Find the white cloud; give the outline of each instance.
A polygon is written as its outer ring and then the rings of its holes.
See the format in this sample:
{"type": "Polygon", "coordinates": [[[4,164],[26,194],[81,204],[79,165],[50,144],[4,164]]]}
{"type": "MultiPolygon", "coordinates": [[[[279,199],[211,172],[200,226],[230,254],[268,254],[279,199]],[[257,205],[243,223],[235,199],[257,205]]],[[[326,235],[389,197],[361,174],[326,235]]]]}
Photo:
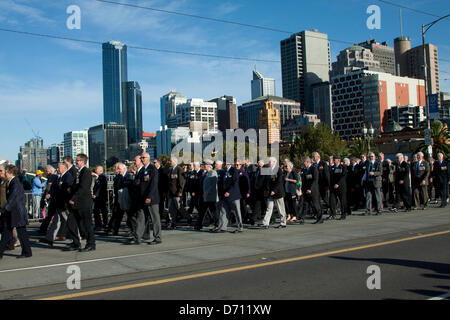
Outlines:
{"type": "MultiPolygon", "coordinates": [[[[13,15],[19,16],[21,19],[25,19],[28,22],[37,22],[50,23],[54,21],[47,17],[43,11],[34,7],[27,5],[18,3],[18,1],[6,0],[2,0],[0,3],[0,17],[5,21],[6,17],[10,17],[13,15]]],[[[17,21],[16,19],[7,19],[12,22],[17,21]]]]}

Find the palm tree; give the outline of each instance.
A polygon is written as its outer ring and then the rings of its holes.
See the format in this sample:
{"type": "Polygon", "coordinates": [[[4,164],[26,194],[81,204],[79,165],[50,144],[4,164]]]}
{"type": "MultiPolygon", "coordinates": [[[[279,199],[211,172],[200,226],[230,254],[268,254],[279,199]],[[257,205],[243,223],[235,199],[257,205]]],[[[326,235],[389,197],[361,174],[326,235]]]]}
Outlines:
{"type": "MultiPolygon", "coordinates": [[[[436,157],[438,153],[442,153],[446,155],[450,153],[450,131],[446,124],[444,124],[438,120],[434,120],[431,126],[431,135],[433,143],[432,144],[433,152],[433,156],[436,157]]],[[[421,143],[416,151],[416,153],[420,151],[427,155],[427,146],[424,141],[423,143],[421,143]]]]}

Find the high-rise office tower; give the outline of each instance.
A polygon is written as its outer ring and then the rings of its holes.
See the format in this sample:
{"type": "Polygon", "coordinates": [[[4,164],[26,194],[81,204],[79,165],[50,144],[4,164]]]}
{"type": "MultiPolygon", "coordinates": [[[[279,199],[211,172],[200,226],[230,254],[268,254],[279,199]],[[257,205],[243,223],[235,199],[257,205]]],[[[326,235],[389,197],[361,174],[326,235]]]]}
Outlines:
{"type": "Polygon", "coordinates": [[[88,132],[89,142],[89,160],[91,166],[104,165],[108,168],[113,166],[117,162],[126,160],[126,150],[128,146],[127,139],[127,128],[123,125],[112,123],[99,125],[89,128],[88,132]]]}
{"type": "Polygon", "coordinates": [[[358,45],[354,45],[347,48],[341,51],[337,57],[337,61],[332,63],[332,69],[330,73],[330,77],[347,74],[347,73],[362,69],[367,70],[380,72],[384,72],[379,61],[375,59],[374,55],[370,49],[365,48],[358,45]]]}
{"type": "Polygon", "coordinates": [[[224,131],[228,129],[237,129],[236,110],[236,99],[231,96],[222,96],[222,97],[209,100],[209,102],[213,102],[217,104],[218,116],[218,128],[220,131],[224,131]]]}
{"type": "Polygon", "coordinates": [[[103,51],[102,55],[103,63],[103,91],[104,113],[104,123],[114,122],[120,124],[127,125],[127,88],[126,83],[128,78],[127,71],[127,46],[117,41],[110,41],[102,44],[103,51]]]}
{"type": "Polygon", "coordinates": [[[327,34],[321,33],[315,30],[301,32],[293,35],[287,39],[281,41],[280,45],[281,49],[281,57],[282,79],[283,97],[297,101],[301,103],[302,110],[312,112],[314,107],[313,101],[312,84],[329,81],[330,59],[330,48],[327,34]]]}
{"type": "Polygon", "coordinates": [[[260,73],[255,69],[253,72],[253,79],[251,82],[251,86],[252,100],[253,100],[262,96],[274,96],[276,95],[275,90],[275,80],[271,78],[266,78],[260,73]]]}
{"type": "MultiPolygon", "coordinates": [[[[78,131],[74,131],[68,132],[64,134],[64,156],[71,156],[75,160],[76,156],[81,153],[89,155],[88,134],[88,130],[82,130],[78,131]]],[[[87,166],[89,164],[89,160],[88,162],[87,166]]]]}
{"type": "Polygon", "coordinates": [[[389,73],[395,75],[395,71],[394,64],[395,66],[394,48],[389,46],[385,41],[381,43],[375,40],[366,40],[365,42],[359,43],[359,46],[370,50],[373,54],[374,60],[379,61],[382,72],[389,73]]]}
{"type": "Polygon", "coordinates": [[[130,81],[126,83],[127,87],[127,123],[126,127],[128,135],[128,144],[136,143],[142,140],[143,129],[142,114],[142,93],[138,82],[134,81],[130,81]]]}
{"type": "Polygon", "coordinates": [[[172,91],[160,98],[160,111],[161,123],[161,127],[168,125],[167,120],[168,118],[173,116],[176,115],[176,109],[177,105],[182,104],[187,102],[187,98],[183,95],[177,92],[173,91],[172,91]]]}

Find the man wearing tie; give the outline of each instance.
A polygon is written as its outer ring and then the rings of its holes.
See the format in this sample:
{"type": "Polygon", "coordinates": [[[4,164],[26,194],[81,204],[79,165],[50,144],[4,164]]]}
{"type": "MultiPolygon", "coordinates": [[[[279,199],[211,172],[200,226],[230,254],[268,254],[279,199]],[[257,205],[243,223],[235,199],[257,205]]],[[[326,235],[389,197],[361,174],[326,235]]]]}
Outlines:
{"type": "Polygon", "coordinates": [[[381,162],[376,161],[376,157],[374,153],[370,151],[369,155],[369,159],[366,163],[366,170],[363,177],[363,183],[365,192],[366,202],[366,210],[365,214],[370,215],[372,208],[372,200],[373,194],[375,194],[376,202],[376,215],[380,215],[382,208],[381,190],[382,184],[382,174],[383,174],[381,162]]]}
{"type": "Polygon", "coordinates": [[[392,210],[393,212],[397,212],[400,205],[400,200],[402,200],[406,212],[411,212],[411,203],[412,197],[411,193],[410,172],[410,165],[405,161],[402,153],[398,153],[396,156],[396,163],[394,176],[396,196],[395,197],[395,201],[392,210]]]}
{"type": "Polygon", "coordinates": [[[337,205],[337,199],[339,199],[341,206],[341,220],[344,220],[346,217],[346,210],[347,206],[346,203],[347,193],[346,182],[347,168],[341,164],[341,155],[333,155],[334,167],[333,165],[330,170],[330,184],[331,188],[330,203],[331,211],[330,216],[326,219],[336,219],[336,215],[337,211],[336,209],[337,205]]]}
{"type": "Polygon", "coordinates": [[[178,158],[172,157],[169,162],[171,168],[169,174],[169,179],[168,202],[168,207],[171,221],[168,227],[170,229],[176,228],[177,216],[182,207],[181,199],[185,182],[184,175],[184,171],[178,164],[178,158]]]}
{"type": "Polygon", "coordinates": [[[424,159],[424,154],[420,151],[417,155],[417,161],[414,165],[414,175],[412,180],[414,200],[415,204],[414,203],[415,209],[419,208],[421,203],[420,200],[423,199],[423,205],[422,210],[426,209],[428,201],[428,177],[430,172],[430,168],[428,164],[424,159]]]}
{"type": "Polygon", "coordinates": [[[92,251],[96,249],[95,241],[95,237],[93,229],[91,210],[93,201],[91,189],[92,181],[92,175],[86,165],[88,160],[87,154],[78,154],[76,158],[76,165],[78,169],[78,176],[74,185],[71,199],[69,203],[74,210],[73,214],[70,214],[68,220],[68,228],[74,242],[66,248],[66,251],[74,251],[78,250],[82,252],[92,251]],[[78,231],[83,226],[86,233],[86,246],[82,250],[78,231]]]}
{"type": "Polygon", "coordinates": [[[308,157],[304,157],[303,160],[304,169],[302,170],[301,177],[302,185],[303,207],[303,212],[309,212],[309,208],[312,208],[313,213],[316,217],[316,220],[313,224],[323,223],[322,214],[320,206],[320,201],[319,180],[319,175],[318,170],[315,166],[311,164],[311,159],[308,157]]]}

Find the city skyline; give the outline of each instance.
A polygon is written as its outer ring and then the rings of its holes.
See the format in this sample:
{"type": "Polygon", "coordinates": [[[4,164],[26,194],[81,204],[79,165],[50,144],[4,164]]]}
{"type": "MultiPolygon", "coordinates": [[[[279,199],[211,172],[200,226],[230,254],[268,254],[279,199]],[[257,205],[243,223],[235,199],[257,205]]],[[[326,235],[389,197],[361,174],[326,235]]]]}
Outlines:
{"type": "MultiPolygon", "coordinates": [[[[5,85],[0,90],[0,104],[4,111],[0,117],[3,124],[0,134],[12,138],[5,142],[0,157],[14,161],[21,145],[33,136],[23,117],[28,118],[34,130],[39,132],[46,146],[61,142],[65,132],[85,129],[102,123],[102,97],[101,48],[92,45],[76,44],[69,42],[2,33],[3,41],[8,43],[7,50],[0,50],[0,78],[5,85]]],[[[180,19],[160,14],[149,14],[141,10],[120,8],[84,1],[75,1],[82,9],[82,30],[65,30],[65,22],[68,16],[64,11],[71,1],[63,1],[57,4],[46,1],[6,1],[1,4],[0,26],[85,39],[93,39],[104,42],[115,39],[127,45],[139,45],[160,48],[272,60],[280,60],[279,41],[288,38],[289,34],[261,31],[194,20],[186,18],[180,19]],[[130,35],[132,27],[142,32],[148,29],[162,31],[149,36],[148,42],[130,35]],[[170,22],[174,23],[173,29],[164,26],[170,22]],[[127,20],[131,26],[124,25],[127,20]]],[[[159,99],[173,88],[189,97],[201,97],[206,100],[229,94],[237,99],[237,106],[250,100],[249,82],[255,61],[235,61],[150,53],[129,49],[128,56],[129,72],[140,84],[143,94],[143,112],[144,132],[155,132],[159,127],[159,99]]],[[[315,28],[330,38],[357,43],[373,38],[381,42],[386,41],[393,47],[393,39],[399,36],[398,12],[396,8],[377,3],[382,10],[382,30],[368,30],[365,23],[368,16],[364,10],[372,3],[368,0],[358,4],[348,11],[335,4],[323,1],[307,5],[307,13],[297,9],[306,7],[300,4],[288,1],[281,6],[265,2],[262,9],[239,3],[213,1],[207,4],[194,1],[188,5],[183,2],[135,1],[140,4],[224,18],[299,32],[315,28]],[[293,16],[297,19],[285,19],[285,15],[293,16]],[[215,5],[223,10],[214,10],[215,5]],[[340,15],[346,15],[345,22],[340,15]],[[334,27],[337,22],[341,28],[334,27]]],[[[429,22],[435,18],[404,10],[404,35],[411,37],[413,47],[420,45],[419,24],[429,22]]],[[[426,40],[439,48],[439,58],[450,60],[450,47],[437,28],[445,28],[448,22],[444,21],[427,34],[426,40]]],[[[257,69],[266,76],[275,79],[277,93],[281,97],[281,63],[257,63],[257,69]]],[[[409,2],[404,4],[435,13],[441,12],[446,3],[442,1],[433,1],[426,6],[409,2]]],[[[330,61],[335,61],[339,52],[351,45],[330,41],[330,61]]],[[[441,91],[450,91],[447,73],[440,73],[441,91]]],[[[450,63],[439,61],[440,72],[450,72],[450,63]]]]}

